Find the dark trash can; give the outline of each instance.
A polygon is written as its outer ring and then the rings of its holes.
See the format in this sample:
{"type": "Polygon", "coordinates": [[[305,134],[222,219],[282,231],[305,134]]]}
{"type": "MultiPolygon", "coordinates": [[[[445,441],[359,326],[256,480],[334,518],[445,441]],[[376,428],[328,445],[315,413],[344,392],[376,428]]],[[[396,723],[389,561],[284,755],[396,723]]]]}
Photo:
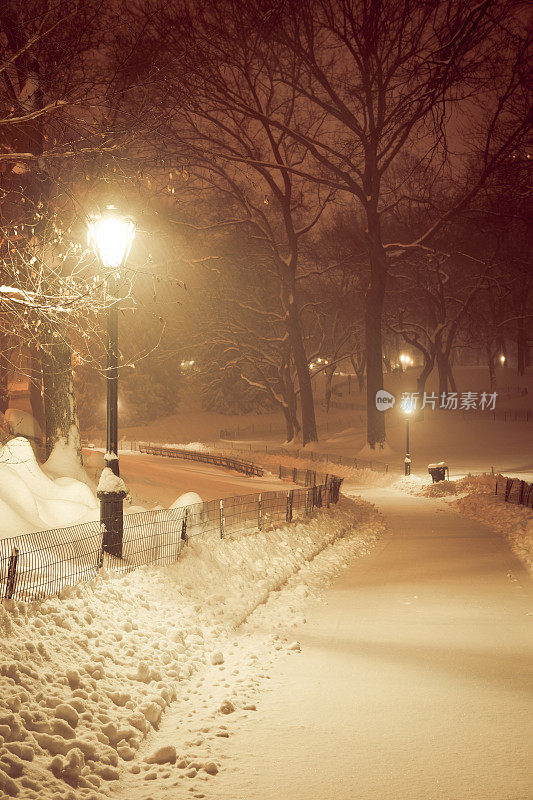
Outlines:
{"type": "Polygon", "coordinates": [[[432,464],[428,465],[428,471],[432,478],[433,483],[439,482],[448,479],[449,481],[449,468],[445,462],[438,462],[440,463],[432,464]]]}

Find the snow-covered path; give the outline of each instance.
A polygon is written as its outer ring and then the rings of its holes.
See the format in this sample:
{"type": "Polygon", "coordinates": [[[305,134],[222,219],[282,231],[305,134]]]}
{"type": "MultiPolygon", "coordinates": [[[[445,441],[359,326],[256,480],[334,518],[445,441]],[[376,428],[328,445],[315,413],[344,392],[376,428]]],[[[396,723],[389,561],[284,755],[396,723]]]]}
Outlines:
{"type": "Polygon", "coordinates": [[[270,667],[268,686],[259,695],[256,712],[240,720],[224,743],[223,769],[196,796],[224,800],[330,800],[530,800],[533,795],[533,679],[533,595],[531,579],[503,540],[481,524],[460,516],[442,503],[385,489],[362,490],[363,498],[373,500],[384,513],[390,531],[369,557],[355,562],[327,592],[327,605],[310,609],[307,623],[296,632],[303,652],[283,655],[270,667]]]}

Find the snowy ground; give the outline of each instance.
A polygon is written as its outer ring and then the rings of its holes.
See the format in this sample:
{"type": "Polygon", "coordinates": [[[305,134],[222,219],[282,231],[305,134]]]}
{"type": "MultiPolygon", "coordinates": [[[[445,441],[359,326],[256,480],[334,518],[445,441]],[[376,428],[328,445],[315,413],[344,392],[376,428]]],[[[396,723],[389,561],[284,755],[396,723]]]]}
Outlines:
{"type": "MultiPolygon", "coordinates": [[[[193,797],[214,800],[326,800],[521,800],[530,800],[531,712],[526,693],[530,691],[532,580],[509,550],[505,537],[524,564],[533,563],[532,512],[493,497],[495,476],[487,475],[431,486],[426,463],[448,458],[453,476],[489,469],[528,476],[533,469],[528,426],[457,418],[442,428],[433,416],[413,429],[414,476],[400,476],[404,425],[391,426],[391,449],[385,456],[398,462],[389,474],[335,467],[348,493],[362,496],[383,511],[387,528],[373,506],[353,497],[307,522],[215,543],[196,540],[179,564],[104,578],[66,591],[64,597],[31,604],[9,602],[0,608],[0,796],[34,800],[100,800],[110,795],[118,800],[193,797]]],[[[41,527],[62,508],[97,515],[94,496],[87,485],[41,471],[21,449],[16,464],[0,459],[0,497],[3,525],[16,504],[14,524],[41,527]]],[[[215,476],[196,463],[177,475],[173,462],[133,455],[122,463],[139,482],[136,492],[150,502],[169,504],[182,490],[198,490],[199,483],[226,482],[251,480],[238,476],[215,476]]],[[[354,456],[361,432],[340,427],[318,446],[324,451],[354,456]]],[[[280,460],[262,454],[256,458],[274,469],[280,460]]],[[[312,466],[303,459],[283,459],[289,466],[312,466]]],[[[167,427],[166,435],[135,437],[175,441],[167,427]]]]}
{"type": "MultiPolygon", "coordinates": [[[[300,643],[302,652],[283,656],[271,670],[252,718],[239,720],[225,746],[223,766],[215,782],[207,782],[203,794],[210,800],[270,800],[277,797],[293,800],[354,800],[527,800],[531,799],[532,728],[533,586],[530,578],[499,537],[484,525],[461,516],[440,502],[391,489],[370,487],[363,494],[384,512],[388,533],[367,559],[354,562],[325,594],[326,604],[307,608],[307,624],[298,626],[293,635],[300,643]]],[[[139,792],[138,797],[165,797],[159,781],[156,791],[139,792]]]]}
{"type": "Polygon", "coordinates": [[[97,800],[105,795],[119,778],[129,795],[131,781],[145,789],[153,778],[162,786],[183,783],[198,790],[220,769],[222,755],[217,748],[233,722],[252,712],[250,704],[265,667],[278,651],[287,649],[285,626],[301,616],[304,600],[356,556],[366,554],[382,530],[380,520],[369,504],[345,499],[335,508],[284,528],[212,543],[197,539],[180,562],[168,568],[143,568],[123,577],[110,576],[65,591],[62,598],[31,604],[7,601],[0,611],[3,644],[0,671],[0,789],[7,797],[97,800]],[[160,719],[170,705],[180,717],[179,731],[170,743],[165,737],[168,727],[160,719]],[[200,685],[210,687],[198,698],[200,685]]]}
{"type": "MultiPolygon", "coordinates": [[[[213,465],[203,464],[126,451],[120,453],[120,471],[130,492],[133,506],[151,508],[155,505],[169,506],[179,494],[192,490],[196,491],[204,501],[255,492],[277,490],[281,486],[277,479],[267,475],[261,478],[250,476],[213,465]]],[[[103,466],[103,453],[85,449],[84,454],[84,461],[88,475],[92,478],[97,478],[103,466]]]]}

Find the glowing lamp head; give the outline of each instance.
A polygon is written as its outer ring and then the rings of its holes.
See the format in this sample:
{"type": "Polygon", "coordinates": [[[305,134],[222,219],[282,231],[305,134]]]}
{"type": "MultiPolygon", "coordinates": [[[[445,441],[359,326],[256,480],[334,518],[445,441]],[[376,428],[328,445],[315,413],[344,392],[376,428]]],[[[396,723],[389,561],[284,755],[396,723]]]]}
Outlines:
{"type": "Polygon", "coordinates": [[[100,217],[91,219],[88,225],[88,243],[97,253],[102,264],[109,269],[118,269],[125,263],[132,245],[135,233],[135,226],[132,220],[118,214],[113,207],[108,207],[100,217]]]}
{"type": "Polygon", "coordinates": [[[500,357],[500,361],[502,365],[505,363],[506,359],[505,355],[502,354],[500,357]]]}
{"type": "Polygon", "coordinates": [[[415,409],[415,403],[409,398],[405,398],[400,405],[401,410],[407,415],[411,414],[415,409]]]}

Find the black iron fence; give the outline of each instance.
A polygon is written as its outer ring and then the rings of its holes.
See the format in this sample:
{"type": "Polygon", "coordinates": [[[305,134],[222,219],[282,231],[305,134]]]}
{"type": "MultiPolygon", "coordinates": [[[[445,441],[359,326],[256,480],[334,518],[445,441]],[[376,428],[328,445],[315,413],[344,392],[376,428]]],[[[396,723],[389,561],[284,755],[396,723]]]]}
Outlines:
{"type": "Polygon", "coordinates": [[[515,479],[499,476],[496,481],[495,494],[503,497],[504,501],[526,506],[533,509],[533,484],[519,479],[515,479]]]}
{"type": "Polygon", "coordinates": [[[193,537],[198,536],[214,539],[232,537],[256,530],[260,531],[311,514],[314,509],[337,502],[342,479],[331,475],[324,483],[299,489],[264,492],[224,498],[172,509],[165,509],[124,515],[123,541],[104,545],[100,522],[96,521],[62,528],[35,532],[0,541],[0,599],[34,600],[60,593],[63,588],[94,579],[102,568],[119,573],[125,573],[147,564],[160,565],[173,563],[178,560],[185,544],[193,537]],[[112,553],[122,551],[122,558],[117,558],[112,553]]]}
{"type": "Polygon", "coordinates": [[[248,475],[263,476],[264,470],[252,462],[208,452],[177,448],[152,444],[139,443],[136,449],[143,453],[151,454],[185,460],[190,460],[220,466],[238,471],[248,475]]]}
{"type": "MultiPolygon", "coordinates": [[[[248,446],[238,445],[233,442],[225,442],[224,448],[228,447],[239,452],[252,452],[259,453],[264,452],[270,455],[280,455],[288,457],[297,458],[313,462],[344,466],[355,469],[370,469],[374,471],[385,472],[389,472],[389,465],[378,461],[370,460],[366,460],[334,454],[322,453],[305,449],[290,449],[277,446],[254,444],[248,446]]],[[[379,456],[379,450],[377,450],[375,455],[379,456]]]]}

